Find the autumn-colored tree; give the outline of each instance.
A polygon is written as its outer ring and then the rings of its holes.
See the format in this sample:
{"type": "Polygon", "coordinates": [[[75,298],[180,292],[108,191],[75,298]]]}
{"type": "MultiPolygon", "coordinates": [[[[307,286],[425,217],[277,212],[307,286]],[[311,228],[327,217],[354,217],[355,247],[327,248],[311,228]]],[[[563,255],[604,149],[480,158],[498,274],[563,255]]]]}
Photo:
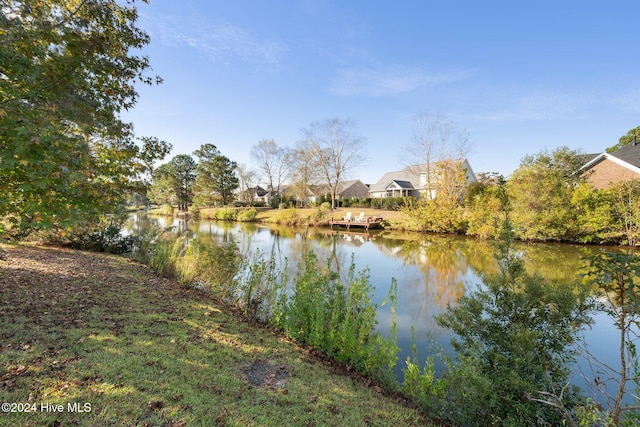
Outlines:
{"type": "Polygon", "coordinates": [[[579,185],[574,189],[571,200],[571,209],[575,216],[575,226],[572,233],[571,238],[581,243],[593,243],[597,244],[616,243],[620,240],[620,233],[618,224],[616,220],[614,208],[614,190],[602,190],[594,189],[591,183],[586,182],[579,185]]]}
{"type": "Polygon", "coordinates": [[[617,228],[621,231],[622,243],[631,246],[638,246],[640,243],[640,180],[636,179],[618,183],[609,189],[613,200],[613,207],[617,228]]]}
{"type": "Polygon", "coordinates": [[[466,195],[466,207],[464,216],[467,227],[466,231],[468,235],[477,236],[483,238],[497,238],[499,231],[499,210],[501,203],[499,196],[499,186],[504,185],[505,181],[502,175],[494,178],[482,180],[471,184],[466,195]]]}
{"type": "Polygon", "coordinates": [[[466,157],[471,148],[470,136],[467,130],[458,126],[441,113],[421,112],[414,117],[415,128],[413,134],[411,143],[403,148],[409,155],[409,167],[414,167],[416,173],[425,173],[424,196],[428,199],[435,198],[437,192],[435,187],[440,179],[434,169],[437,162],[462,159],[466,157]]]}
{"type": "Polygon", "coordinates": [[[402,210],[413,218],[422,230],[433,232],[450,232],[455,233],[465,231],[464,216],[464,197],[467,187],[467,172],[464,168],[463,161],[447,159],[436,162],[431,168],[432,177],[430,190],[431,196],[425,195],[424,199],[407,204],[402,210]]]}
{"type": "Polygon", "coordinates": [[[557,240],[564,239],[571,235],[571,226],[575,219],[575,213],[571,210],[569,202],[576,187],[585,180],[584,176],[576,173],[583,164],[583,160],[577,151],[565,147],[561,147],[551,152],[545,150],[535,155],[526,156],[508,181],[507,187],[513,204],[513,212],[512,217],[517,237],[527,240],[557,240]]]}

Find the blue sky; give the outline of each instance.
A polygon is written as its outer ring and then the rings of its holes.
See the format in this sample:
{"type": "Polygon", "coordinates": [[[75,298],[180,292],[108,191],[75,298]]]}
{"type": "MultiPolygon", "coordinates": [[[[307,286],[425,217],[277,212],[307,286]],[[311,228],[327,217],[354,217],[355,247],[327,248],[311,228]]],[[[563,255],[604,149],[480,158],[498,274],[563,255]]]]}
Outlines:
{"type": "Polygon", "coordinates": [[[413,161],[402,148],[411,142],[415,115],[422,112],[440,113],[470,133],[473,148],[468,158],[475,172],[494,171],[507,175],[517,168],[523,156],[564,146],[595,154],[617,143],[619,137],[640,124],[640,1],[624,0],[613,2],[582,0],[520,2],[513,0],[382,1],[378,0],[151,0],[150,5],[139,4],[140,26],[151,36],[151,44],[142,52],[150,58],[154,73],[164,78],[163,85],[139,88],[140,97],[135,109],[125,114],[123,119],[133,122],[138,136],[156,136],[174,144],[172,155],[192,152],[204,143],[213,143],[229,158],[252,167],[248,150],[262,138],[273,139],[281,146],[293,146],[311,122],[335,117],[356,122],[359,134],[367,139],[367,161],[350,175],[373,184],[387,171],[398,170],[413,161]]]}

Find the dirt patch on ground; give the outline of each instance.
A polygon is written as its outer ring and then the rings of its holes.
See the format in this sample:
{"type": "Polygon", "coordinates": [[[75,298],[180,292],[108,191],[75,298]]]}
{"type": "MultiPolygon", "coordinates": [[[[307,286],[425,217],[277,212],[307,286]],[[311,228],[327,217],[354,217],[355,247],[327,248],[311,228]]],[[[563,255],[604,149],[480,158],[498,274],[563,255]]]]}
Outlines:
{"type": "Polygon", "coordinates": [[[244,372],[245,376],[250,383],[256,386],[263,387],[282,388],[286,388],[289,377],[289,367],[285,365],[273,364],[263,360],[258,360],[245,369],[244,372]]]}

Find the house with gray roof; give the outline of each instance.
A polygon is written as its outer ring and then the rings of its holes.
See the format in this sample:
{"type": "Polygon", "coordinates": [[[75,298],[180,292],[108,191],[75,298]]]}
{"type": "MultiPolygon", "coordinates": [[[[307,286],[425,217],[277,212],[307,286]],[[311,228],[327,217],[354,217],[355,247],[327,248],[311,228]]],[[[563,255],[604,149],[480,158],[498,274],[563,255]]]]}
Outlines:
{"type": "MultiPolygon", "coordinates": [[[[349,199],[356,198],[360,199],[368,197],[369,191],[369,187],[360,180],[358,179],[352,179],[354,180],[342,181],[338,184],[337,193],[337,200],[349,199]]],[[[307,198],[307,203],[317,202],[323,195],[325,196],[330,195],[331,191],[330,186],[323,184],[319,185],[310,186],[311,193],[307,198]]]]}
{"type": "Polygon", "coordinates": [[[633,179],[640,179],[640,142],[632,142],[611,153],[604,152],[594,157],[590,160],[581,168],[581,172],[587,174],[587,178],[592,184],[595,189],[605,189],[616,183],[633,179]]]}
{"type": "MultiPolygon", "coordinates": [[[[426,164],[419,164],[406,167],[400,171],[388,172],[381,177],[375,184],[371,185],[369,192],[369,197],[374,198],[401,197],[422,197],[426,196],[427,178],[429,171],[433,174],[436,169],[435,164],[428,168],[426,164]]],[[[467,185],[472,182],[476,182],[476,177],[467,159],[463,159],[461,162],[467,178],[467,185]]],[[[430,198],[436,197],[433,188],[430,198]]],[[[437,177],[432,178],[437,180],[437,177]]]]}

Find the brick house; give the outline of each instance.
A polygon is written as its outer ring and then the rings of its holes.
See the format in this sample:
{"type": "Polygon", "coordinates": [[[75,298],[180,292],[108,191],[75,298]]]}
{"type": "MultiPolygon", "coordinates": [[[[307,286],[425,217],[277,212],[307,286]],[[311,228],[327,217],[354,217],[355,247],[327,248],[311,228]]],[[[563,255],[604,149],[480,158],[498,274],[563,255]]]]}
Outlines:
{"type": "Polygon", "coordinates": [[[640,142],[630,143],[611,153],[603,153],[595,156],[581,168],[582,173],[588,174],[587,178],[591,183],[595,189],[607,189],[612,185],[619,182],[635,179],[640,179],[640,142]]]}

